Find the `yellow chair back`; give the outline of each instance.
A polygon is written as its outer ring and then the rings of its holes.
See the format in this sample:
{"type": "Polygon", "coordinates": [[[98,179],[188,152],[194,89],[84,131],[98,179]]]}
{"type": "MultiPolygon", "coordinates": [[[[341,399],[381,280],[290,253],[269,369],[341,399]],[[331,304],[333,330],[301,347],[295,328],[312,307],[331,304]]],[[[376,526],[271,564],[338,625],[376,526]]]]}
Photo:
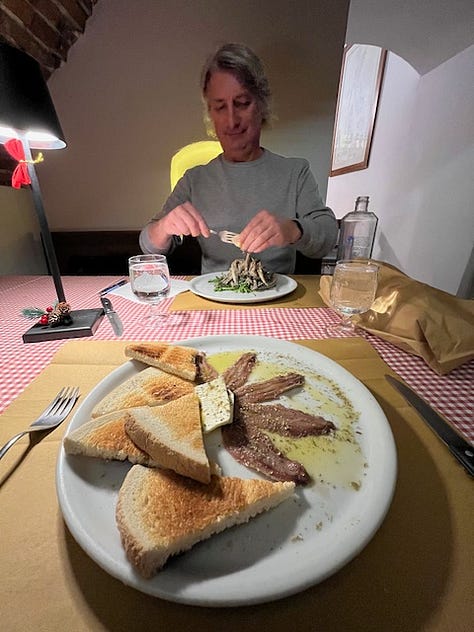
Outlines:
{"type": "Polygon", "coordinates": [[[184,174],[186,170],[195,166],[206,164],[222,152],[222,148],[219,141],[199,141],[187,145],[176,152],[171,159],[170,176],[171,190],[173,190],[177,182],[184,174]]]}

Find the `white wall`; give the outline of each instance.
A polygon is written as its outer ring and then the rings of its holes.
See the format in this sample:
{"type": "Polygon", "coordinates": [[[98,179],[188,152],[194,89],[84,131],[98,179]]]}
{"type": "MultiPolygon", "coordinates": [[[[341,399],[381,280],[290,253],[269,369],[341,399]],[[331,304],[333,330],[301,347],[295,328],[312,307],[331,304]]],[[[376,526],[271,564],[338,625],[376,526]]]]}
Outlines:
{"type": "Polygon", "coordinates": [[[407,268],[413,270],[418,269],[426,282],[455,294],[470,258],[474,241],[474,47],[472,46],[420,78],[412,121],[412,135],[416,131],[419,141],[414,164],[408,179],[408,189],[413,191],[419,200],[414,229],[415,234],[421,237],[417,242],[417,248],[412,248],[406,262],[407,268]]]}
{"type": "Polygon", "coordinates": [[[160,209],[169,192],[169,164],[174,152],[187,143],[205,138],[199,87],[199,72],[206,57],[220,42],[242,41],[253,47],[265,62],[275,99],[275,108],[278,118],[272,130],[264,133],[264,145],[278,153],[307,157],[325,196],[340,66],[345,36],[348,1],[278,0],[208,0],[204,1],[168,0],[153,2],[146,0],[102,0],[96,6],[85,33],[71,49],[67,63],[52,76],[50,88],[68,143],[66,150],[49,153],[41,171],[41,182],[50,223],[56,229],[96,229],[141,228],[151,215],[160,209]]]}
{"type": "Polygon", "coordinates": [[[412,217],[416,203],[405,188],[405,165],[399,157],[407,155],[410,161],[412,156],[410,149],[414,144],[408,124],[416,99],[416,89],[419,77],[417,72],[400,58],[388,53],[383,84],[380,97],[376,125],[374,132],[369,164],[369,168],[329,178],[327,201],[338,217],[342,217],[354,208],[355,198],[360,195],[370,195],[369,210],[375,212],[379,219],[373,256],[391,262],[401,268],[413,241],[411,224],[403,219],[412,217]],[[397,236],[401,231],[403,235],[401,240],[397,236]]]}
{"type": "Polygon", "coordinates": [[[330,178],[327,200],[339,216],[350,210],[357,195],[368,194],[372,197],[371,208],[381,217],[374,255],[392,262],[413,277],[449,292],[467,297],[472,295],[473,278],[474,196],[472,169],[474,154],[474,82],[473,43],[474,3],[470,0],[405,0],[401,3],[390,0],[351,0],[346,39],[346,43],[363,43],[379,45],[396,53],[389,56],[370,163],[367,170],[330,178]]]}
{"type": "Polygon", "coordinates": [[[456,295],[469,264],[474,238],[474,191],[472,166],[474,162],[474,46],[471,46],[421,77],[409,64],[396,55],[389,53],[371,155],[369,169],[329,178],[327,201],[339,217],[352,208],[356,195],[371,195],[370,207],[379,217],[378,233],[374,250],[374,257],[393,263],[412,277],[456,295]]]}
{"type": "Polygon", "coordinates": [[[473,44],[474,2],[468,0],[351,0],[346,39],[347,43],[362,43],[378,45],[392,51],[410,63],[421,76],[428,72],[473,44]]]}

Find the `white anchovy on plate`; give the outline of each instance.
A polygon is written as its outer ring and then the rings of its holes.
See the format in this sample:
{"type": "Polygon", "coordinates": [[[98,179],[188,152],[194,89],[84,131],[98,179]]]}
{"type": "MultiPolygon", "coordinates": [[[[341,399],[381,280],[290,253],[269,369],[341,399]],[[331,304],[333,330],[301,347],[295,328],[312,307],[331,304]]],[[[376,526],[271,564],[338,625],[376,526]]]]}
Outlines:
{"type": "Polygon", "coordinates": [[[253,258],[248,252],[244,259],[237,259],[232,262],[228,271],[224,274],[217,277],[211,281],[214,285],[215,291],[221,291],[230,290],[244,292],[249,292],[266,290],[275,286],[277,282],[277,276],[272,272],[265,269],[260,260],[253,258]]]}

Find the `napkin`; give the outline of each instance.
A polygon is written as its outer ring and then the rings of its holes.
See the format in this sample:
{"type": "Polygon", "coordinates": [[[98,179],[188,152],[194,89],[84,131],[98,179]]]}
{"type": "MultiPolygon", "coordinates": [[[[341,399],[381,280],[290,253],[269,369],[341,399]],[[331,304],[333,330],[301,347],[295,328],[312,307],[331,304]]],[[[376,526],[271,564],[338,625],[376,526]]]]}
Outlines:
{"type": "MultiPolygon", "coordinates": [[[[431,368],[439,374],[445,374],[460,365],[474,358],[474,301],[458,298],[450,294],[410,278],[394,266],[380,261],[375,261],[379,266],[379,277],[376,298],[370,310],[363,314],[353,317],[353,322],[363,329],[379,337],[412,354],[422,357],[431,368]]],[[[330,305],[330,289],[332,276],[322,276],[320,286],[320,294],[326,304],[330,305]]]]}
{"type": "MultiPolygon", "coordinates": [[[[108,294],[120,296],[134,302],[141,303],[137,297],[134,294],[131,289],[130,283],[125,284],[112,291],[108,294]]],[[[181,280],[174,280],[174,278],[171,282],[171,286],[168,298],[173,297],[177,295],[182,292],[189,290],[189,282],[181,280]]]]}

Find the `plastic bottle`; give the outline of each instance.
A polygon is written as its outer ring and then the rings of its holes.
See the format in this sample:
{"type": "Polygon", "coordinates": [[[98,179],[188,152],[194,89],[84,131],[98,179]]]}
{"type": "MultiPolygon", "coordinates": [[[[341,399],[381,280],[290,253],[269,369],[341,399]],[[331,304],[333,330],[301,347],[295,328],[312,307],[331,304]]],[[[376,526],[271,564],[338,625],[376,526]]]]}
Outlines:
{"type": "Polygon", "coordinates": [[[369,196],[360,196],[356,198],[354,211],[349,212],[342,218],[341,223],[337,259],[369,259],[372,253],[378,219],[376,215],[368,210],[369,196]]]}

